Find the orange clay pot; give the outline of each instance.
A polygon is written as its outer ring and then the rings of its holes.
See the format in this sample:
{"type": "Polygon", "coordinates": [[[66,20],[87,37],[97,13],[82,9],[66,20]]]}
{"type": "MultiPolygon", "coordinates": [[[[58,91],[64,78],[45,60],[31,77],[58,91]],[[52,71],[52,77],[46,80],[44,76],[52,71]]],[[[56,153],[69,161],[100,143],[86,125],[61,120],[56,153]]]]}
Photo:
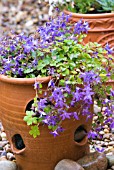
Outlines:
{"type": "Polygon", "coordinates": [[[76,22],[80,20],[80,19],[84,19],[83,20],[88,22],[90,27],[90,31],[89,29],[87,37],[84,40],[85,44],[86,43],[91,41],[92,42],[97,42],[103,45],[104,46],[107,44],[105,43],[109,43],[111,47],[114,47],[114,13],[110,13],[96,14],[82,14],[74,13],[67,11],[63,11],[67,14],[71,14],[71,19],[70,17],[71,22],[76,22]]]}
{"type": "MultiPolygon", "coordinates": [[[[23,120],[28,103],[35,97],[35,91],[33,85],[36,79],[32,78],[31,79],[23,78],[7,78],[6,76],[0,75],[0,80],[1,84],[0,88],[0,105],[1,119],[7,135],[9,141],[12,149],[15,154],[17,163],[19,170],[54,170],[55,165],[62,159],[68,159],[77,160],[85,155],[89,152],[88,139],[86,135],[81,142],[74,142],[74,135],[78,127],[83,126],[87,133],[91,128],[91,124],[92,120],[86,121],[86,117],[80,115],[80,120],[68,119],[64,121],[62,125],[65,131],[59,135],[61,136],[53,137],[50,133],[46,125],[40,125],[40,132],[41,132],[40,136],[34,139],[33,137],[28,134],[30,129],[23,120]],[[25,145],[23,148],[19,149],[16,146],[15,135],[20,135],[22,138],[25,145]]],[[[45,91],[47,87],[47,83],[49,82],[50,77],[46,77],[44,78],[38,78],[37,81],[39,82],[43,82],[43,90],[45,91]]],[[[90,108],[93,113],[93,106],[90,108]]]]}
{"type": "Polygon", "coordinates": [[[114,91],[114,80],[110,80],[104,84],[106,85],[104,86],[111,86],[114,91]]]}

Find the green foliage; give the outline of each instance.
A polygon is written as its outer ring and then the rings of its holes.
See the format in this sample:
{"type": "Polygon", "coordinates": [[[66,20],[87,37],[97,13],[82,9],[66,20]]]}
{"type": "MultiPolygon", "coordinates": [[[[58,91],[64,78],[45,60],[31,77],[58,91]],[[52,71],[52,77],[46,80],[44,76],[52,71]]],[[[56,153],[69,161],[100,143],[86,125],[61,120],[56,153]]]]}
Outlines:
{"type": "Polygon", "coordinates": [[[53,0],[52,4],[49,5],[56,7],[54,6],[58,7],[63,10],[65,8],[70,11],[72,12],[81,13],[96,13],[109,12],[113,12],[114,10],[114,0],[73,0],[66,2],[68,1],[64,1],[64,3],[60,3],[57,1],[55,1],[53,0]]]}
{"type": "Polygon", "coordinates": [[[105,12],[106,11],[113,11],[114,13],[114,0],[97,0],[97,2],[101,5],[102,9],[101,10],[105,12]]]}
{"type": "Polygon", "coordinates": [[[29,134],[33,136],[35,138],[40,135],[39,127],[36,125],[35,126],[31,126],[31,131],[30,129],[29,134]]]}
{"type": "Polygon", "coordinates": [[[26,111],[26,116],[24,117],[24,121],[27,122],[27,125],[37,124],[37,118],[35,117],[33,117],[34,112],[32,111],[26,111]]]}

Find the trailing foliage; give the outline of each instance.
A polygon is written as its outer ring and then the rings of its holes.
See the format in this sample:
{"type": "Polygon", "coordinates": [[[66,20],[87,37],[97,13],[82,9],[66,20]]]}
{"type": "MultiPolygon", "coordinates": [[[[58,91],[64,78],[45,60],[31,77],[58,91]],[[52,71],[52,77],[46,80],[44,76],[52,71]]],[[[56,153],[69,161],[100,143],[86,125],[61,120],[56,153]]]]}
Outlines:
{"type": "MultiPolygon", "coordinates": [[[[23,34],[17,35],[13,34],[9,37],[3,37],[0,42],[0,73],[10,77],[21,78],[35,78],[34,88],[36,91],[36,95],[33,103],[30,110],[27,110],[25,115],[24,120],[31,129],[29,133],[35,138],[40,134],[40,124],[47,125],[50,130],[50,133],[56,136],[63,132],[62,122],[66,119],[72,118],[78,120],[80,114],[87,117],[87,121],[91,118],[93,113],[90,112],[90,108],[93,103],[93,99],[96,98],[98,104],[102,109],[105,105],[105,110],[103,114],[102,113],[98,113],[100,124],[99,124],[95,124],[98,132],[100,125],[103,125],[108,122],[113,129],[114,125],[114,120],[113,116],[114,112],[114,90],[112,90],[110,86],[106,86],[104,83],[110,79],[114,79],[114,57],[110,54],[114,53],[107,43],[105,49],[103,49],[100,44],[91,42],[87,44],[83,44],[83,40],[89,28],[87,23],[81,20],[74,25],[69,22],[69,16],[64,15],[64,13],[56,19],[53,19],[46,23],[46,25],[38,28],[34,35],[30,36],[26,36],[23,34]],[[50,80],[47,86],[47,90],[44,92],[43,86],[43,82],[41,83],[37,82],[37,77],[45,77],[47,76],[51,76],[50,80]],[[40,98],[39,94],[44,94],[44,97],[40,98]],[[110,100],[106,98],[108,94],[110,96],[110,100]],[[76,111],[70,111],[72,107],[76,111]],[[78,111],[74,108],[79,108],[78,111]],[[105,121],[105,116],[107,118],[105,121]]],[[[90,133],[89,136],[95,137],[95,133],[90,133]]]]}

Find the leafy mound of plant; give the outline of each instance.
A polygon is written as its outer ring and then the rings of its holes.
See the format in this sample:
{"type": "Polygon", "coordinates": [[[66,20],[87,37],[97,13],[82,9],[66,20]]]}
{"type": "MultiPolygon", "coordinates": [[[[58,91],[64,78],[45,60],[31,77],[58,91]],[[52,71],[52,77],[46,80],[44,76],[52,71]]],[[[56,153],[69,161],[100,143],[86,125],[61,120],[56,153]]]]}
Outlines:
{"type": "MultiPolygon", "coordinates": [[[[94,103],[93,99],[96,98],[98,104],[101,108],[101,112],[103,107],[105,106],[105,110],[103,114],[101,113],[98,113],[100,124],[97,126],[103,125],[108,122],[110,123],[110,127],[113,128],[114,126],[114,120],[113,116],[114,112],[114,90],[109,86],[105,86],[105,82],[110,79],[114,79],[114,63],[113,65],[114,59],[112,55],[113,51],[107,44],[104,50],[100,44],[94,43],[83,44],[83,39],[89,28],[87,23],[81,20],[74,25],[68,22],[70,16],[66,16],[64,13],[56,19],[53,19],[46,23],[46,25],[38,28],[34,35],[30,36],[26,36],[23,34],[17,35],[13,34],[9,37],[3,37],[0,42],[0,73],[10,77],[21,78],[35,78],[34,88],[36,91],[36,95],[33,103],[30,110],[26,111],[26,116],[25,114],[24,120],[31,128],[30,133],[33,137],[37,137],[40,133],[40,129],[39,125],[42,124],[47,125],[51,132],[49,132],[55,136],[64,131],[62,127],[62,120],[73,118],[78,120],[80,113],[88,119],[92,118],[93,113],[90,112],[90,107],[94,103]],[[41,83],[37,82],[37,77],[45,77],[48,76],[52,76],[47,86],[47,91],[44,92],[42,86],[43,82],[41,83]],[[45,94],[43,98],[39,98],[39,93],[45,94]],[[80,105],[79,112],[75,108],[80,105]],[[74,111],[71,111],[70,108],[74,108],[74,111]],[[111,98],[107,100],[107,95],[111,98]],[[107,120],[104,118],[107,117],[107,120]]],[[[96,135],[94,133],[93,137],[96,135]]],[[[100,128],[96,129],[99,130],[100,128]]]]}

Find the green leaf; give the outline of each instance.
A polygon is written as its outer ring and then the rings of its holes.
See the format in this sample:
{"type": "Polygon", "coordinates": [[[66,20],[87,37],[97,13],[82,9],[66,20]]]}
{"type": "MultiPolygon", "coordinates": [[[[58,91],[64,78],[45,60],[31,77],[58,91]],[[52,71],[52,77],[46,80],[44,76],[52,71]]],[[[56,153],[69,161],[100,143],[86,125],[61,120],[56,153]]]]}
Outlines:
{"type": "Polygon", "coordinates": [[[40,82],[39,87],[40,88],[42,88],[42,84],[40,82]]]}
{"type": "Polygon", "coordinates": [[[65,81],[66,80],[62,79],[59,81],[59,85],[64,86],[65,85],[65,81]]]}
{"type": "Polygon", "coordinates": [[[35,113],[32,111],[26,111],[26,116],[24,117],[24,121],[28,123],[27,124],[28,126],[33,124],[37,124],[37,119],[38,118],[34,117],[31,116],[35,113]]]}
{"type": "Polygon", "coordinates": [[[24,71],[25,74],[30,73],[34,71],[34,69],[29,69],[29,68],[25,70],[24,71]]]}
{"type": "Polygon", "coordinates": [[[30,129],[29,134],[33,136],[35,138],[40,135],[40,131],[37,125],[35,126],[31,126],[31,131],[30,129]]]}
{"type": "Polygon", "coordinates": [[[49,113],[51,110],[52,109],[48,106],[44,108],[44,112],[49,113]]]}

